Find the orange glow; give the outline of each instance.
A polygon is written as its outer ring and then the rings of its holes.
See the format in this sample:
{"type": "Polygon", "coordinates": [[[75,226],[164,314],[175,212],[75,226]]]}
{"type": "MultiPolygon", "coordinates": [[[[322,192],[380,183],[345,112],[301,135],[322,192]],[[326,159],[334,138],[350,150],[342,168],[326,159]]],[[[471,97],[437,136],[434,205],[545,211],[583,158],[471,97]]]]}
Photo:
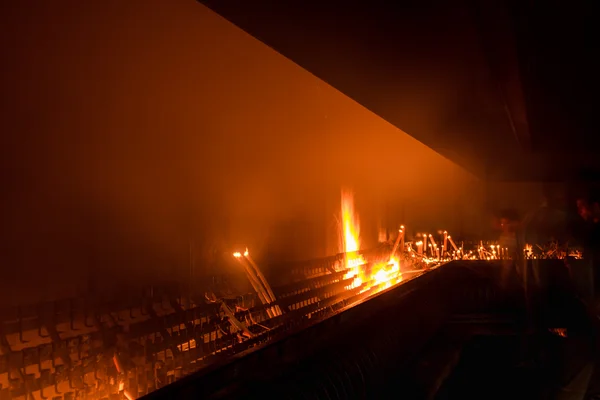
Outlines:
{"type": "Polygon", "coordinates": [[[350,253],[358,251],[360,248],[359,235],[360,237],[360,228],[359,221],[354,209],[354,200],[352,192],[344,190],[342,193],[341,205],[342,217],[342,224],[344,244],[344,253],[350,253]]]}
{"type": "Polygon", "coordinates": [[[402,281],[402,275],[400,271],[400,265],[399,260],[394,256],[389,263],[377,263],[374,267],[371,275],[370,284],[372,286],[382,285],[381,290],[386,289],[402,281]]]}
{"type": "Polygon", "coordinates": [[[363,256],[357,253],[360,249],[360,228],[358,216],[354,208],[354,201],[353,194],[349,191],[343,190],[341,199],[342,229],[343,249],[345,253],[345,266],[348,270],[344,277],[346,279],[354,278],[351,288],[363,287],[361,291],[365,291],[375,286],[382,285],[381,289],[385,289],[401,281],[402,277],[400,271],[399,260],[394,256],[387,262],[374,263],[370,271],[367,272],[368,263],[363,256]]]}
{"type": "Polygon", "coordinates": [[[354,209],[354,200],[352,192],[343,189],[341,197],[341,205],[343,250],[346,255],[345,261],[348,271],[343,278],[347,279],[354,277],[352,288],[361,286],[363,282],[363,275],[364,268],[360,268],[366,264],[364,259],[361,255],[356,253],[360,248],[360,228],[359,221],[354,209]]]}

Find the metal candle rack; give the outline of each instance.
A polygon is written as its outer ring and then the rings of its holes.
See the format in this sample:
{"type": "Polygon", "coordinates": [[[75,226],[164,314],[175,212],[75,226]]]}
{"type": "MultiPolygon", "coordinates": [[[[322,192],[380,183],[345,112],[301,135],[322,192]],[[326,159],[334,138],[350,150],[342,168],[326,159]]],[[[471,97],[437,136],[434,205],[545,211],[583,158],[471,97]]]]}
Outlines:
{"type": "MultiPolygon", "coordinates": [[[[205,294],[188,295],[173,287],[153,287],[136,296],[129,294],[117,301],[106,301],[90,298],[75,298],[0,311],[0,399],[27,398],[78,399],[137,398],[210,365],[225,362],[233,356],[256,346],[263,345],[311,324],[350,305],[363,300],[382,289],[376,285],[367,289],[359,287],[351,288],[352,278],[345,277],[348,271],[343,266],[344,254],[297,264],[287,269],[285,281],[272,288],[275,301],[262,303],[256,294],[221,299],[205,294]]],[[[389,256],[390,246],[383,246],[363,253],[370,258],[384,258],[389,256]]],[[[424,271],[416,270],[411,275],[417,275],[424,271]]]]}

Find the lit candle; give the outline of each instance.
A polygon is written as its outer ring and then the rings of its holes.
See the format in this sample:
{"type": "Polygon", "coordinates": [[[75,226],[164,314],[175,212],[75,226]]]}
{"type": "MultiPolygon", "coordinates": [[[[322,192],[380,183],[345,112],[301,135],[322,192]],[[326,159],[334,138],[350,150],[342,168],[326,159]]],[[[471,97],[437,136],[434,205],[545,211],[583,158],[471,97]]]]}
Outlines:
{"type": "MultiPolygon", "coordinates": [[[[393,247],[390,257],[390,263],[391,261],[391,260],[395,255],[397,251],[399,244],[403,236],[403,231],[401,230],[399,230],[399,232],[393,247]]],[[[404,250],[403,248],[402,251],[404,250]]]]}
{"type": "Polygon", "coordinates": [[[442,255],[444,255],[444,251],[447,251],[447,241],[448,235],[447,231],[444,231],[443,234],[443,240],[442,255]]]}
{"type": "Polygon", "coordinates": [[[458,252],[458,249],[456,245],[452,239],[451,236],[446,237],[452,246],[455,252],[458,252]]]}
{"type": "Polygon", "coordinates": [[[401,245],[400,243],[401,252],[404,252],[405,250],[405,236],[404,231],[405,233],[405,228],[402,224],[400,228],[400,229],[402,232],[401,245]]]}
{"type": "Polygon", "coordinates": [[[439,253],[443,259],[444,258],[445,258],[446,253],[445,252],[445,248],[442,244],[441,248],[441,252],[439,253]]]}
{"type": "Polygon", "coordinates": [[[430,233],[429,238],[429,239],[433,245],[434,246],[436,246],[436,243],[432,235],[430,233]]]}
{"type": "Polygon", "coordinates": [[[417,247],[417,251],[419,255],[423,255],[423,243],[424,242],[420,241],[416,243],[417,247]]]}
{"type": "Polygon", "coordinates": [[[431,243],[429,243],[428,246],[430,250],[430,254],[433,258],[434,254],[434,251],[431,243]]]}
{"type": "Polygon", "coordinates": [[[427,235],[425,232],[423,235],[423,245],[426,253],[428,245],[427,242],[427,235]]]}

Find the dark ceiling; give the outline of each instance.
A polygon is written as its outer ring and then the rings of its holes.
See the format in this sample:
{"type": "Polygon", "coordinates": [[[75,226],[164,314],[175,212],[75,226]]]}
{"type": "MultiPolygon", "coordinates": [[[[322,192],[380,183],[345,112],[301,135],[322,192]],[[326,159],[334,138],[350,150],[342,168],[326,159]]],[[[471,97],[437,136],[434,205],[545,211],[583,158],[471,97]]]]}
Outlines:
{"type": "Polygon", "coordinates": [[[405,1],[373,0],[366,2],[343,2],[336,0],[200,0],[200,2],[410,135],[482,177],[499,180],[560,180],[592,176],[600,164],[594,155],[599,140],[595,138],[593,118],[598,101],[596,97],[598,64],[594,52],[591,0],[564,2],[514,0],[405,1]]]}

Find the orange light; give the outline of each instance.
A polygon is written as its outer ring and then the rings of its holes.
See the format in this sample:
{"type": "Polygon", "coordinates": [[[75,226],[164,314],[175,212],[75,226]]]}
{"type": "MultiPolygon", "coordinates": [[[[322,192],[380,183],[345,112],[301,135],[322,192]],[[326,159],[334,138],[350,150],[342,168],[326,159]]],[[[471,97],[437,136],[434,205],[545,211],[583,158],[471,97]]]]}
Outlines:
{"type": "Polygon", "coordinates": [[[348,269],[344,277],[346,279],[354,278],[351,288],[361,287],[361,292],[368,290],[375,286],[379,286],[383,289],[400,282],[402,279],[399,266],[399,260],[394,256],[387,262],[383,262],[374,264],[370,272],[366,271],[367,262],[362,255],[356,253],[360,250],[360,228],[358,216],[354,208],[354,200],[351,192],[347,191],[342,191],[341,206],[342,222],[342,231],[343,249],[345,253],[345,267],[348,269]]]}

